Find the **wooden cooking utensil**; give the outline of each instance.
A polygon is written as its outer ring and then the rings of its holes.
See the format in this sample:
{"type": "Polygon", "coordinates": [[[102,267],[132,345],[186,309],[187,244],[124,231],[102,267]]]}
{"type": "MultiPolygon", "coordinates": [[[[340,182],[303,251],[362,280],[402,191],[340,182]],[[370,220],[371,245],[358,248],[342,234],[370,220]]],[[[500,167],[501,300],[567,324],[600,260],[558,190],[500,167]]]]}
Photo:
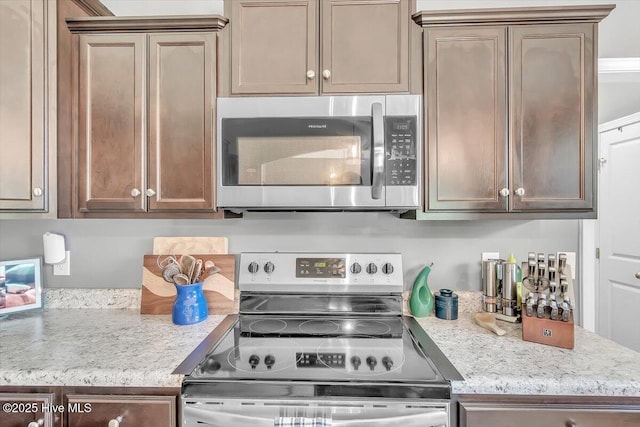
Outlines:
{"type": "Polygon", "coordinates": [[[506,335],[506,331],[498,327],[496,324],[495,316],[493,314],[486,312],[482,312],[480,313],[476,313],[474,317],[477,324],[491,331],[500,336],[506,335]]]}

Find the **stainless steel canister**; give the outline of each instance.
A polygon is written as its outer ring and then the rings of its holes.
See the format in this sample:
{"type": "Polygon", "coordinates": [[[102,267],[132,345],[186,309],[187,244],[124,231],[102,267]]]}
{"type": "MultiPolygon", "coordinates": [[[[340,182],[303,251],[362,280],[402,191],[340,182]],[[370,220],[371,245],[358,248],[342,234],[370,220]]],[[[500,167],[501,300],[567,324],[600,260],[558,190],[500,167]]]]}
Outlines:
{"type": "Polygon", "coordinates": [[[511,316],[517,316],[517,264],[513,263],[503,263],[502,288],[502,311],[504,315],[511,316]]]}
{"type": "Polygon", "coordinates": [[[496,269],[498,262],[497,260],[485,260],[482,264],[482,290],[484,298],[484,311],[491,312],[497,312],[497,280],[496,269]]]}

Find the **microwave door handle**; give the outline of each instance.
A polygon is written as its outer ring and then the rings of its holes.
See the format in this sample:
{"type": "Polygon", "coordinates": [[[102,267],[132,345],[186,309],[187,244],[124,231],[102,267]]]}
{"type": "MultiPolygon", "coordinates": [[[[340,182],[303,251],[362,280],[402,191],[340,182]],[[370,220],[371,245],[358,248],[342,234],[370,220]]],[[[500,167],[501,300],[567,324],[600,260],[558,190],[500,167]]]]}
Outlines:
{"type": "Polygon", "coordinates": [[[384,141],[384,128],[382,104],[378,102],[372,103],[372,122],[373,144],[373,157],[372,162],[373,166],[372,189],[372,199],[380,199],[382,194],[382,188],[384,176],[384,162],[385,158],[384,141]]]}

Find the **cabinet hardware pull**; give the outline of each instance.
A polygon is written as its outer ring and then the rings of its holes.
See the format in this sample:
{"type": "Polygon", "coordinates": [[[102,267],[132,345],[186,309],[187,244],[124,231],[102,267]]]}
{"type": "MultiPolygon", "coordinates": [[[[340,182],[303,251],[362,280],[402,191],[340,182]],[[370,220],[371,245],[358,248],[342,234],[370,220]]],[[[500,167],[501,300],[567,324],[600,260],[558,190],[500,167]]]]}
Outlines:
{"type": "Polygon", "coordinates": [[[36,197],[41,197],[43,195],[43,191],[42,188],[38,187],[35,187],[33,190],[33,195],[36,197]]]}
{"type": "Polygon", "coordinates": [[[147,189],[145,193],[148,197],[151,197],[155,195],[157,193],[152,189],[147,189]]]}
{"type": "Polygon", "coordinates": [[[525,189],[521,187],[515,190],[515,194],[520,197],[524,196],[525,194],[525,189]]]}
{"type": "Polygon", "coordinates": [[[502,197],[506,197],[510,195],[510,193],[509,189],[505,188],[503,188],[499,191],[499,195],[502,197]]]}
{"type": "Polygon", "coordinates": [[[30,422],[27,427],[39,427],[44,425],[44,419],[39,419],[36,421],[30,422]]]}
{"type": "Polygon", "coordinates": [[[569,420],[565,422],[565,427],[577,427],[577,423],[576,422],[572,420],[569,420]]]}
{"type": "Polygon", "coordinates": [[[117,416],[116,418],[112,419],[108,422],[108,427],[119,427],[120,423],[121,422],[122,422],[123,417],[121,416],[117,416]]]}
{"type": "Polygon", "coordinates": [[[308,70],[306,74],[308,79],[311,80],[315,78],[315,72],[312,70],[308,70]]]}
{"type": "Polygon", "coordinates": [[[140,190],[136,189],[138,188],[133,188],[130,193],[133,198],[140,196],[141,194],[140,190]]]}
{"type": "Polygon", "coordinates": [[[325,79],[329,79],[331,77],[331,73],[330,70],[326,69],[322,72],[322,74],[324,78],[325,79]]]}

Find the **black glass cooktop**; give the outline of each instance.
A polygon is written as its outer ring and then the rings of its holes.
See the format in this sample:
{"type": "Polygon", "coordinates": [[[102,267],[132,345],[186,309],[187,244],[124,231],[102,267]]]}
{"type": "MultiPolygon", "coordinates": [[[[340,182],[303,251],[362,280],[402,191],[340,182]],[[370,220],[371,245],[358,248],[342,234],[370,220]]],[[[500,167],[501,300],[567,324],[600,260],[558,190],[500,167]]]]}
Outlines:
{"type": "Polygon", "coordinates": [[[357,382],[420,382],[443,381],[443,377],[404,324],[401,317],[360,318],[356,317],[333,318],[329,317],[283,317],[242,315],[220,338],[193,371],[188,376],[189,380],[201,381],[212,380],[251,380],[357,382]]]}

